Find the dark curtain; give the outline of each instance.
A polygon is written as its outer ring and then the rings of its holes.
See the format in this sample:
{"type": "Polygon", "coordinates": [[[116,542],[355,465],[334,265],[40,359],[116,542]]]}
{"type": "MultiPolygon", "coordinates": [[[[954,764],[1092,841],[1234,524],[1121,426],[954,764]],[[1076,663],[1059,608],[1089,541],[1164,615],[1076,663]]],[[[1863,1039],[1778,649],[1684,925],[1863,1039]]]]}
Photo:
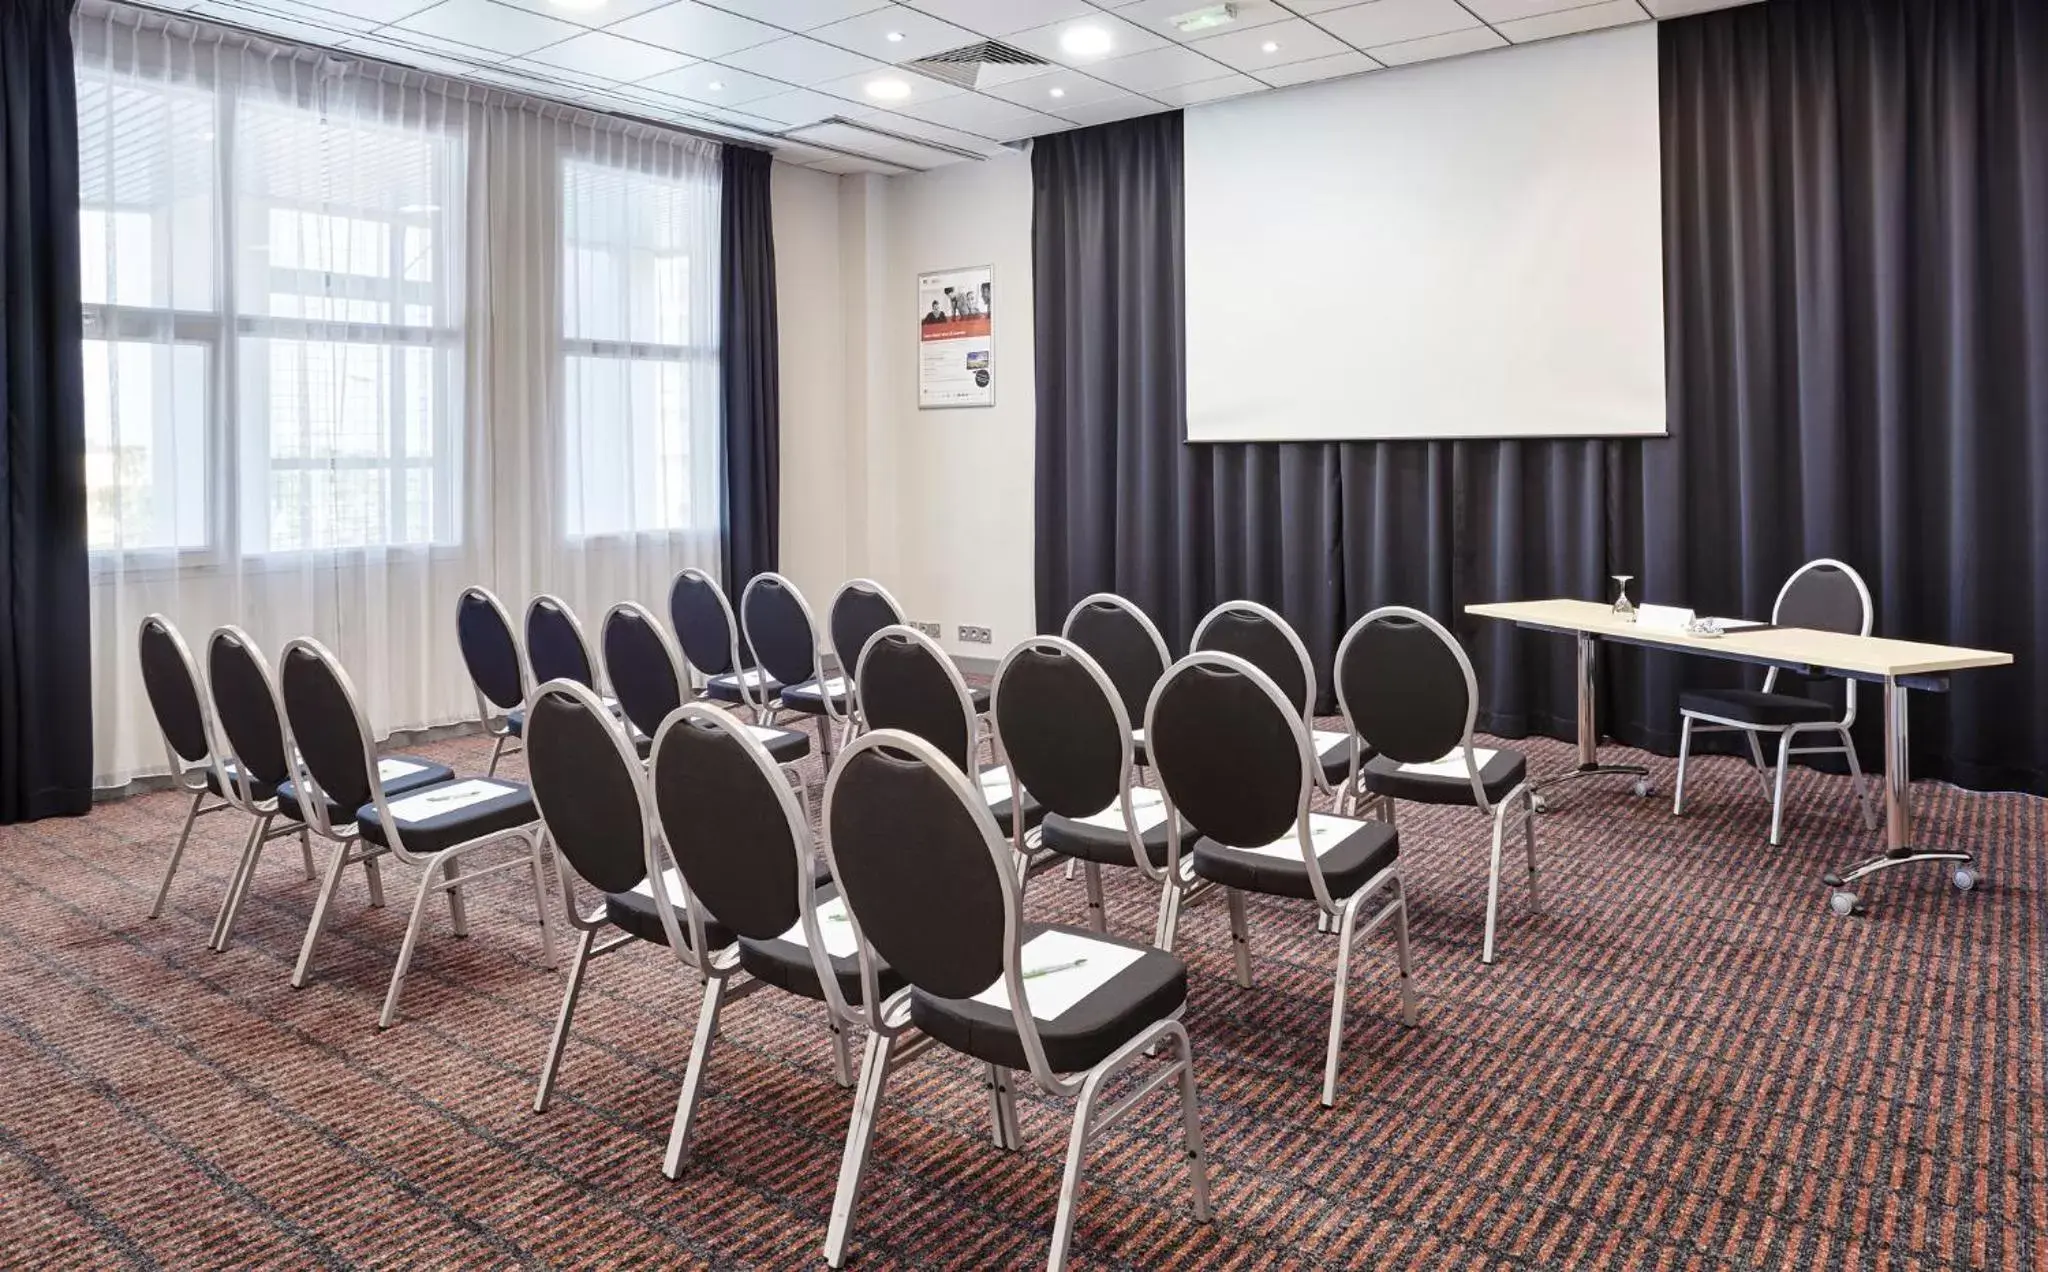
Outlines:
{"type": "Polygon", "coordinates": [[[771,157],[767,152],[729,145],[722,150],[720,344],[723,452],[722,579],[733,595],[754,574],[777,569],[779,530],[779,390],[776,279],[772,222],[771,157]]]}
{"type": "Polygon", "coordinates": [[[69,16],[73,0],[5,0],[0,3],[0,425],[6,433],[0,452],[0,796],[0,823],[88,811],[92,773],[89,582],[86,542],[77,118],[69,16]]]}

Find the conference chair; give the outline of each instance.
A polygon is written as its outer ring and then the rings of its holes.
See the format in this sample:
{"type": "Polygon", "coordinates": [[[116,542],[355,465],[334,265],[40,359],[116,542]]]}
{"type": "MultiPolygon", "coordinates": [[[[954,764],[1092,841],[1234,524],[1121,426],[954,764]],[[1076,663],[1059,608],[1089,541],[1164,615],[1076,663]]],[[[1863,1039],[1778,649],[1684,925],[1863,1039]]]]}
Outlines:
{"type": "MultiPolygon", "coordinates": [[[[1841,754],[1846,758],[1866,827],[1875,830],[1878,823],[1851,732],[1856,718],[1858,685],[1854,679],[1845,679],[1844,706],[1838,710],[1827,702],[1778,688],[1786,678],[1808,683],[1810,679],[1773,667],[1766,671],[1761,690],[1728,689],[1684,692],[1680,697],[1682,728],[1673,804],[1673,815],[1684,814],[1685,776],[1694,732],[1740,732],[1745,736],[1757,772],[1772,806],[1769,844],[1780,846],[1785,783],[1791,755],[1841,754]],[[1777,736],[1775,784],[1770,781],[1760,737],[1766,733],[1777,736]],[[1793,747],[1796,737],[1804,733],[1834,734],[1840,745],[1793,747]]],[[[1873,603],[1863,578],[1851,567],[1835,559],[1813,559],[1794,572],[1781,589],[1772,608],[1772,625],[1869,636],[1873,621],[1873,603]]]]}
{"type": "Polygon", "coordinates": [[[526,784],[493,778],[455,778],[394,796],[387,788],[376,763],[373,732],[351,679],[330,652],[316,640],[300,638],[287,643],[280,660],[280,690],[290,734],[299,748],[301,779],[292,792],[313,831],[335,845],[291,980],[294,989],[307,983],[315,948],[329,918],[336,889],[347,866],[361,863],[371,872],[373,905],[380,904],[373,865],[386,856],[420,872],[420,884],[378,1022],[380,1029],[393,1025],[430,896],[445,893],[455,936],[468,934],[462,886],[503,870],[526,870],[530,875],[540,924],[544,959],[551,970],[556,962],[544,880],[547,857],[536,810],[526,784]],[[523,846],[523,856],[464,873],[469,858],[509,839],[523,846]]]}
{"type": "Polygon", "coordinates": [[[1101,872],[1104,866],[1134,868],[1162,892],[1152,944],[1171,953],[1182,896],[1196,882],[1187,874],[1168,875],[1168,818],[1161,791],[1130,785],[1134,741],[1122,699],[1104,668],[1077,644],[1059,637],[1034,637],[1013,648],[999,666],[994,681],[992,718],[998,747],[1015,784],[1046,810],[1038,832],[1043,850],[1080,865],[1086,882],[1089,927],[1107,932],[1101,872]]]}
{"type": "Polygon", "coordinates": [[[1028,923],[1004,839],[976,782],[939,747],[906,731],[880,727],[852,741],[826,783],[825,852],[853,928],[865,986],[876,987],[884,961],[910,985],[880,1001],[871,1020],[825,1246],[829,1266],[843,1267],[886,1081],[908,1052],[926,1045],[903,1037],[913,1027],[937,1046],[984,1065],[998,1149],[1022,1148],[1011,1075],[1020,1070],[1047,1096],[1076,1102],[1047,1262],[1050,1269],[1065,1268],[1088,1147],[1153,1092],[1178,1084],[1183,1146],[1197,1220],[1209,1220],[1207,1167],[1189,1036],[1179,1019],[1186,999],[1186,967],[1171,954],[1081,929],[1028,923]],[[1122,1084],[1118,1076],[1135,1069],[1144,1075],[1122,1084]],[[1113,1083],[1118,1099],[1102,1099],[1113,1083]]]}
{"type": "MultiPolygon", "coordinates": [[[[827,624],[834,659],[843,671],[854,664],[870,638],[885,627],[910,625],[901,606],[885,587],[874,580],[859,578],[845,583],[835,595],[828,613],[827,624]]],[[[977,715],[986,715],[990,701],[988,689],[970,686],[970,697],[977,715]]]]}
{"type": "Polygon", "coordinates": [[[1250,661],[1231,653],[1195,652],[1170,667],[1148,703],[1147,732],[1169,815],[1168,869],[1177,873],[1186,855],[1192,874],[1225,890],[1238,985],[1249,988],[1253,982],[1245,893],[1309,902],[1335,929],[1338,939],[1321,1102],[1327,1108],[1335,1103],[1353,943],[1392,921],[1403,1022],[1413,1028],[1417,1022],[1404,886],[1399,872],[1399,835],[1392,824],[1310,811],[1318,759],[1295,702],[1250,661]],[[1195,833],[1190,846],[1183,825],[1195,833]]]}
{"type": "Polygon", "coordinates": [[[979,764],[983,728],[959,669],[935,642],[908,626],[892,626],[875,633],[861,652],[856,670],[857,692],[866,728],[906,731],[927,740],[963,772],[975,773],[991,814],[1015,848],[1020,864],[1034,868],[1045,863],[1029,859],[1027,834],[1039,825],[1045,812],[1031,792],[1018,788],[997,747],[996,763],[984,770],[979,764]]]}
{"type": "Polygon", "coordinates": [[[543,593],[530,600],[525,616],[525,646],[529,684],[538,685],[554,679],[568,679],[602,693],[597,676],[597,662],[580,620],[566,602],[557,596],[543,593]]]}
{"type": "Polygon", "coordinates": [[[481,586],[466,587],[458,598],[457,617],[458,644],[476,696],[480,726],[493,740],[492,754],[486,772],[493,776],[503,755],[512,753],[511,746],[522,732],[527,685],[524,661],[509,613],[496,595],[481,586]]]}
{"type": "Polygon", "coordinates": [[[1066,616],[1060,635],[1086,652],[1108,676],[1123,704],[1127,719],[1133,722],[1133,760],[1139,766],[1147,764],[1142,722],[1150,694],[1173,659],[1165,640],[1149,617],[1131,601],[1112,593],[1097,593],[1081,599],[1066,616]]]}
{"type": "MultiPolygon", "coordinates": [[[[252,826],[215,923],[209,945],[224,952],[253,879],[264,846],[273,839],[298,836],[306,880],[317,878],[308,830],[297,801],[294,780],[295,751],[284,722],[271,667],[255,643],[241,628],[231,625],[218,628],[209,639],[208,670],[216,717],[235,758],[222,765],[227,796],[252,817],[252,826]]],[[[375,761],[388,793],[395,795],[453,778],[453,771],[418,756],[387,756],[375,761]]]]}
{"type": "Polygon", "coordinates": [[[1511,748],[1478,748],[1473,743],[1479,691],[1470,659],[1452,634],[1427,614],[1409,607],[1387,605],[1362,616],[1346,634],[1338,652],[1338,698],[1347,724],[1371,752],[1358,777],[1366,791],[1384,798],[1390,822],[1396,801],[1470,807],[1493,820],[1482,963],[1493,963],[1503,849],[1510,814],[1519,811],[1524,833],[1530,910],[1540,910],[1533,791],[1528,782],[1526,754],[1511,748]]]}
{"type": "Polygon", "coordinates": [[[719,583],[703,570],[692,567],[678,572],[669,594],[670,619],[688,667],[701,679],[701,696],[712,700],[744,707],[757,723],[767,723],[768,706],[778,697],[783,685],[758,667],[742,664],[739,629],[729,602],[719,583]]]}
{"type": "Polygon", "coordinates": [[[823,678],[815,624],[808,604],[794,584],[779,574],[763,573],[750,581],[741,599],[741,630],[755,663],[783,687],[769,705],[814,718],[822,756],[829,767],[835,752],[837,731],[849,723],[853,691],[852,669],[842,666],[836,676],[823,678]]]}
{"type": "Polygon", "coordinates": [[[901,991],[905,979],[879,959],[863,967],[848,912],[815,852],[807,811],[777,776],[773,758],[752,732],[729,716],[704,705],[690,705],[669,719],[658,738],[653,778],[655,803],[664,842],[677,866],[692,910],[718,915],[734,936],[732,948],[707,960],[697,1028],[665,1155],[663,1173],[674,1179],[689,1155],[691,1131],[707,1075],[708,1059],[723,1005],[745,993],[767,986],[823,1007],[831,1047],[833,1081],[844,1089],[854,1084],[846,1029],[868,1023],[862,1008],[901,991]]]}
{"type": "Polygon", "coordinates": [[[1314,779],[1325,793],[1338,793],[1348,784],[1362,757],[1352,734],[1314,728],[1315,672],[1308,651],[1296,632],[1277,612],[1254,602],[1240,600],[1221,603],[1200,621],[1193,636],[1189,652],[1223,652],[1243,658],[1266,675],[1295,707],[1308,730],[1316,761],[1314,779]]]}

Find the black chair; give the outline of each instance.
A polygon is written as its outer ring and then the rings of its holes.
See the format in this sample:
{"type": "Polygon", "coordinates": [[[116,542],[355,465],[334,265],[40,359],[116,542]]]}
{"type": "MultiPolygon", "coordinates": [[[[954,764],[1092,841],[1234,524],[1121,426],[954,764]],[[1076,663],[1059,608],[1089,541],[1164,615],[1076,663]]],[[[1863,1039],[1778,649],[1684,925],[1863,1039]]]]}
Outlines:
{"type": "Polygon", "coordinates": [[[1375,754],[1364,763],[1359,779],[1365,790],[1386,799],[1388,821],[1394,820],[1393,801],[1472,807],[1492,818],[1493,826],[1482,962],[1493,963],[1501,864],[1508,813],[1519,803],[1524,831],[1531,910],[1539,909],[1533,789],[1528,781],[1526,754],[1511,748],[1476,748],[1472,742],[1478,702],[1477,682],[1468,656],[1450,632],[1427,614],[1409,607],[1387,606],[1366,613],[1347,633],[1338,652],[1340,707],[1349,725],[1375,754]]]}
{"type": "Polygon", "coordinates": [[[828,766],[832,762],[838,730],[849,723],[853,693],[852,668],[842,667],[833,677],[823,678],[815,624],[809,606],[795,585],[779,574],[768,573],[754,577],[741,597],[741,628],[756,665],[783,687],[770,704],[771,716],[762,723],[773,723],[772,709],[781,708],[814,718],[821,752],[828,766]]]}
{"type": "Polygon", "coordinates": [[[1197,1220],[1209,1219],[1206,1163],[1189,1038],[1179,1019],[1186,997],[1186,967],[1169,953],[1079,929],[1027,923],[1006,846],[977,785],[940,748],[910,733],[882,727],[851,742],[826,784],[825,851],[854,928],[867,986],[878,984],[877,959],[900,972],[911,986],[888,997],[873,1013],[824,1251],[831,1267],[843,1267],[882,1094],[891,1070],[921,1039],[900,1042],[912,1026],[933,1043],[982,1063],[987,1072],[998,1147],[1021,1149],[1010,1074],[1023,1069],[1048,1096],[1077,1099],[1047,1266],[1064,1268],[1087,1147],[1153,1091],[1178,1083],[1184,1145],[1197,1220]],[[1159,1065],[1107,1107],[1100,1097],[1119,1074],[1150,1062],[1159,1065]]]}
{"type": "Polygon", "coordinates": [[[652,775],[663,840],[679,868],[692,906],[717,915],[734,936],[734,955],[710,959],[695,1039],[665,1155],[664,1173],[675,1178],[689,1153],[689,1140],[722,1005],[765,985],[824,1006],[836,1084],[849,1088],[853,1082],[845,1030],[869,1022],[861,1008],[902,990],[905,980],[878,959],[863,967],[850,917],[814,852],[807,811],[777,776],[774,759],[747,726],[706,705],[692,704],[669,719],[658,738],[652,775]],[[751,979],[733,983],[740,971],[751,979]]]}
{"type": "Polygon", "coordinates": [[[430,895],[446,893],[455,935],[468,933],[461,886],[485,875],[521,869],[531,874],[547,966],[555,967],[553,934],[545,892],[546,849],[540,833],[539,816],[526,785],[492,777],[448,780],[394,796],[386,788],[374,753],[374,735],[351,680],[330,652],[318,642],[301,637],[287,644],[280,659],[280,689],[290,733],[300,750],[302,781],[280,791],[297,802],[310,828],[335,845],[291,981],[295,989],[305,985],[318,939],[328,919],[343,871],[349,864],[370,864],[385,855],[421,871],[420,885],[378,1023],[384,1029],[396,1021],[400,998],[430,895]],[[523,856],[464,874],[460,869],[471,854],[508,838],[524,846],[523,856]]]}
{"type": "Polygon", "coordinates": [[[1353,784],[1359,763],[1370,757],[1361,753],[1353,734],[1315,729],[1314,720],[1316,684],[1312,660],[1297,633],[1277,612],[1254,602],[1240,600],[1222,603],[1202,619],[1192,638],[1190,652],[1225,652],[1245,659],[1267,676],[1295,706],[1308,730],[1316,759],[1315,779],[1325,793],[1339,793],[1353,784]]]}
{"type": "Polygon", "coordinates": [[[707,699],[746,707],[758,723],[766,723],[769,704],[778,697],[783,686],[760,668],[742,663],[739,628],[725,593],[715,578],[695,567],[681,570],[672,583],[669,598],[670,619],[687,664],[701,680],[701,695],[707,699]]]}
{"type": "MultiPolygon", "coordinates": [[[[1774,667],[1766,671],[1761,691],[1733,689],[1683,692],[1680,698],[1682,730],[1674,792],[1673,815],[1684,813],[1684,781],[1694,732],[1739,732],[1745,735],[1754,764],[1773,807],[1769,843],[1780,845],[1785,783],[1791,755],[1842,753],[1852,774],[1855,794],[1867,828],[1876,830],[1878,821],[1850,730],[1857,715],[1857,680],[1846,679],[1842,709],[1801,692],[1783,692],[1781,681],[1808,679],[1774,667]],[[1775,785],[1764,777],[1767,767],[1759,736],[1768,732],[1778,738],[1775,785]],[[1791,744],[1800,733],[1833,733],[1840,745],[1795,747],[1791,744]]],[[[1802,566],[1785,583],[1773,604],[1772,625],[1869,636],[1873,622],[1873,604],[1867,586],[1854,568],[1834,559],[1817,559],[1802,566]]]]}
{"type": "Polygon", "coordinates": [[[644,768],[616,715],[586,685],[566,679],[547,682],[534,694],[527,738],[529,771],[534,801],[548,838],[554,845],[563,907],[568,921],[579,933],[558,1017],[544,1058],[534,1104],[536,1113],[548,1108],[585,973],[591,961],[640,940],[668,948],[686,972],[701,983],[708,972],[710,954],[731,945],[732,933],[690,902],[657,832],[654,802],[644,768]],[[601,894],[601,901],[587,912],[579,908],[575,886],[577,876],[601,894]]]}
{"type": "Polygon", "coordinates": [[[527,687],[525,666],[511,618],[501,601],[486,588],[475,586],[464,589],[458,600],[457,625],[459,646],[476,695],[481,728],[494,740],[487,775],[494,775],[499,761],[522,730],[527,687]]]}
{"type": "Polygon", "coordinates": [[[181,830],[148,913],[150,918],[159,918],[197,817],[244,806],[227,797],[228,774],[234,772],[233,758],[220,754],[206,689],[182,635],[164,615],[152,613],[142,621],[138,634],[139,661],[145,688],[165,746],[168,769],[176,789],[191,796],[181,830]],[[205,802],[210,794],[218,801],[210,805],[205,802]]]}
{"type": "Polygon", "coordinates": [[[1173,659],[1166,642],[1151,619],[1136,605],[1115,593],[1096,593],[1080,600],[1065,618],[1061,635],[1088,653],[1110,678],[1134,727],[1134,762],[1142,766],[1147,762],[1142,723],[1150,694],[1173,659]]]}
{"type": "Polygon", "coordinates": [[[1310,901],[1335,926],[1339,939],[1321,1101],[1326,1108],[1335,1102],[1352,942],[1393,920],[1403,1020],[1412,1028],[1416,1023],[1404,888],[1398,870],[1399,840],[1390,823],[1310,812],[1317,760],[1297,702],[1248,660],[1229,654],[1199,651],[1177,662],[1162,679],[1148,706],[1147,733],[1170,815],[1168,869],[1178,873],[1184,850],[1183,819],[1199,836],[1192,845],[1191,873],[1225,889],[1239,985],[1253,984],[1244,893],[1310,901]],[[1360,924],[1367,905],[1379,907],[1360,924]]]}
{"type": "MultiPolygon", "coordinates": [[[[215,715],[236,759],[223,765],[226,795],[254,819],[208,944],[216,950],[226,950],[264,847],[270,840],[295,835],[299,838],[305,879],[316,878],[308,831],[295,796],[294,777],[297,760],[283,716],[270,666],[253,640],[241,628],[230,625],[217,629],[209,640],[208,665],[215,715]]],[[[453,770],[417,756],[379,757],[377,765],[387,793],[394,795],[453,778],[453,770]]]]}
{"type": "MultiPolygon", "coordinates": [[[[827,627],[831,638],[833,659],[842,670],[855,666],[860,654],[874,634],[887,627],[911,625],[902,607],[883,585],[871,579],[859,578],[846,582],[835,595],[828,614],[827,627]]],[[[977,715],[986,715],[990,701],[988,689],[970,686],[970,698],[977,715]]]]}
{"type": "Polygon", "coordinates": [[[976,773],[991,813],[1018,853],[1021,865],[1035,844],[1026,838],[1044,817],[1044,810],[1028,790],[1019,791],[1003,759],[986,769],[980,768],[981,723],[961,674],[950,658],[927,636],[913,628],[897,625],[874,634],[860,654],[856,676],[865,727],[902,730],[926,739],[963,772],[976,773]]]}
{"type": "MultiPolygon", "coordinates": [[[[565,601],[549,593],[534,596],[527,608],[525,619],[526,651],[530,684],[537,685],[556,679],[569,679],[601,693],[597,677],[597,663],[580,621],[565,601]]],[[[607,706],[615,705],[607,697],[607,706]]]]}
{"type": "Polygon", "coordinates": [[[1076,643],[1057,637],[1034,637],[1013,648],[999,666],[994,681],[992,717],[999,749],[1016,783],[1045,810],[1038,838],[1045,851],[1081,864],[1086,881],[1090,927],[1099,932],[1107,931],[1101,872],[1103,866],[1134,868],[1163,891],[1152,943],[1170,953],[1183,894],[1197,882],[1188,875],[1168,876],[1169,835],[1163,793],[1127,782],[1132,770],[1133,732],[1121,698],[1106,671],[1076,643]]]}

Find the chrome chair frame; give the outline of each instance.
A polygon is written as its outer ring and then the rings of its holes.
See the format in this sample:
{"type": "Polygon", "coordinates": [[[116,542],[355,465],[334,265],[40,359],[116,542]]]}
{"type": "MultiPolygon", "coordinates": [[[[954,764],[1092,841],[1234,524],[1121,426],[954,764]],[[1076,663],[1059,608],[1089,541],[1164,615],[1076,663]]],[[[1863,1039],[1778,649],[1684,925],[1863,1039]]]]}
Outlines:
{"type": "MultiPolygon", "coordinates": [[[[677,588],[686,578],[707,583],[723,614],[728,636],[728,664],[742,698],[741,705],[757,723],[769,723],[770,705],[763,688],[765,672],[758,668],[743,668],[741,654],[742,629],[731,603],[719,581],[708,572],[698,567],[686,567],[670,582],[669,597],[670,622],[673,629],[675,607],[674,596],[677,588]]],[[[683,659],[690,678],[687,682],[700,691],[712,676],[727,673],[707,673],[691,664],[684,653],[683,659]]],[[[674,629],[678,649],[681,650],[681,632],[674,629]]]]}
{"type": "MultiPolygon", "coordinates": [[[[485,776],[493,776],[502,757],[521,750],[517,735],[512,731],[508,713],[520,704],[494,712],[497,705],[488,699],[472,673],[472,686],[477,703],[479,724],[485,734],[493,739],[493,748],[485,776]]],[[[526,688],[531,684],[522,631],[513,625],[509,612],[495,593],[480,585],[472,585],[457,596],[458,622],[464,598],[472,596],[482,599],[495,613],[514,647],[523,703],[526,688]]]]}
{"type": "MultiPolygon", "coordinates": [[[[281,814],[280,800],[274,795],[266,800],[258,800],[243,762],[238,758],[221,766],[223,796],[254,819],[208,939],[209,947],[220,953],[228,949],[234,924],[251,885],[262,849],[270,840],[295,836],[299,839],[304,876],[308,883],[317,878],[307,824],[294,818],[283,828],[273,829],[273,823],[281,814]]],[[[296,767],[295,748],[270,664],[255,641],[241,627],[231,624],[217,628],[208,638],[209,667],[215,646],[225,639],[237,642],[246,650],[269,696],[276,718],[289,772],[296,767]]],[[[213,703],[214,719],[220,721],[218,700],[213,703]]]]}
{"type": "Polygon", "coordinates": [[[216,796],[218,802],[208,806],[205,801],[214,792],[206,779],[210,773],[224,793],[229,787],[208,681],[203,677],[180,630],[161,611],[147,614],[138,627],[138,658],[144,636],[152,626],[160,628],[176,652],[195,697],[205,751],[201,757],[184,757],[178,752],[158,716],[159,732],[164,745],[169,775],[175,790],[190,796],[182,827],[148,912],[149,919],[159,918],[198,817],[241,807],[225,795],[216,796]]]}
{"type": "MultiPolygon", "coordinates": [[[[820,753],[826,767],[831,767],[840,735],[850,737],[854,727],[852,715],[842,713],[834,703],[834,695],[823,690],[830,679],[842,679],[846,685],[845,695],[850,708],[855,696],[855,670],[841,665],[836,676],[828,677],[825,673],[819,626],[814,613],[800,589],[787,577],[775,572],[763,572],[750,579],[741,597],[739,629],[758,668],[762,666],[752,627],[748,620],[748,599],[756,589],[772,583],[786,591],[801,613],[809,632],[811,676],[793,682],[785,681],[785,688],[798,687],[805,683],[818,683],[824,711],[815,715],[820,753]]],[[[763,724],[774,724],[776,712],[783,709],[779,698],[765,706],[763,724]]]]}

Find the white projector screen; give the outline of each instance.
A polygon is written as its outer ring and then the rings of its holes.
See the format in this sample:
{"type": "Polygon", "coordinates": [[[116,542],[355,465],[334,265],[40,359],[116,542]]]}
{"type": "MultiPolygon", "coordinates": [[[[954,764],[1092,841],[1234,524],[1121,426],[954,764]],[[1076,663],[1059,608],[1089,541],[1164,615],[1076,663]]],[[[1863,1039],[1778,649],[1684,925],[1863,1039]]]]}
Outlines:
{"type": "Polygon", "coordinates": [[[1651,22],[1199,107],[1186,112],[1184,190],[1188,441],[1660,435],[1666,432],[1657,37],[1651,22]]]}

